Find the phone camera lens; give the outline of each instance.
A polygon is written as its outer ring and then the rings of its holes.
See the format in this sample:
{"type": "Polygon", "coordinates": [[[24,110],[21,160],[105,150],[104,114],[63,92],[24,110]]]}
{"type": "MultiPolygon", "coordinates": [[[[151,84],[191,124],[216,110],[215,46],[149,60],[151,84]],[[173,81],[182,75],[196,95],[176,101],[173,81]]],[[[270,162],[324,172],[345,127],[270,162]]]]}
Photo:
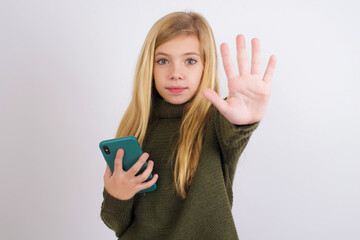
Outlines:
{"type": "Polygon", "coordinates": [[[103,145],[103,149],[106,154],[110,154],[111,153],[109,147],[105,145],[104,147],[103,145]]]}

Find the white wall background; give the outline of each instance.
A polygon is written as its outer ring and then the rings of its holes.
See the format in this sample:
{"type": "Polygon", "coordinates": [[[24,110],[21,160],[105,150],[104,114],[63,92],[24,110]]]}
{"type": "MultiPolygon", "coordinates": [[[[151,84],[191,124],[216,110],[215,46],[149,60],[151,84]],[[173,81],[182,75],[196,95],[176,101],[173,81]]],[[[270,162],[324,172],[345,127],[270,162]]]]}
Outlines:
{"type": "MultiPolygon", "coordinates": [[[[181,10],[192,10],[203,14],[212,26],[218,46],[224,41],[229,43],[235,54],[235,37],[239,32],[246,35],[249,57],[251,52],[250,38],[259,37],[261,44],[264,69],[270,55],[275,54],[279,60],[273,83],[273,93],[266,116],[252,138],[238,165],[234,186],[234,200],[233,213],[240,239],[247,240],[360,239],[360,128],[358,124],[360,120],[360,39],[359,22],[360,2],[356,0],[338,1],[333,0],[215,1],[210,0],[173,2],[169,1],[71,0],[56,1],[34,0],[6,0],[0,2],[0,157],[0,239],[114,239],[114,233],[103,224],[99,216],[100,212],[105,164],[98,147],[100,141],[114,136],[118,124],[129,101],[135,64],[147,31],[156,20],[168,13],[181,10]]],[[[219,61],[222,86],[222,96],[226,96],[226,77],[219,61]]]]}

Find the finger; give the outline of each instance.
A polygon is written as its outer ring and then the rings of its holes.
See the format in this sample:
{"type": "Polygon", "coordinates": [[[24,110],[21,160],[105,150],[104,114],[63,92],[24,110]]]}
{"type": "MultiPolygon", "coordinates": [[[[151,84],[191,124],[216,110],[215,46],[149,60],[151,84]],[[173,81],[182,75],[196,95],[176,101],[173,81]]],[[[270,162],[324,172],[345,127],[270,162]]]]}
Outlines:
{"type": "Polygon", "coordinates": [[[152,187],[156,182],[158,180],[158,176],[159,175],[155,174],[152,179],[146,182],[144,182],[138,185],[139,187],[139,191],[152,187]]]}
{"type": "Polygon", "coordinates": [[[116,157],[114,163],[114,173],[118,173],[123,172],[122,161],[124,154],[124,150],[122,149],[118,149],[117,152],[116,157]]]}
{"type": "Polygon", "coordinates": [[[276,65],[276,57],[273,55],[272,55],[269,60],[267,68],[264,74],[263,81],[266,83],[271,84],[271,81],[273,77],[276,65]]]}
{"type": "Polygon", "coordinates": [[[260,43],[259,39],[255,38],[253,39],[252,40],[252,55],[251,70],[251,74],[255,74],[260,75],[261,73],[261,65],[260,48],[260,43]]]}
{"type": "Polygon", "coordinates": [[[241,76],[249,73],[249,67],[248,60],[246,54],[245,39],[244,35],[239,35],[236,37],[237,55],[237,59],[239,71],[239,75],[241,76]]]}
{"type": "Polygon", "coordinates": [[[149,159],[148,164],[146,168],[143,173],[136,177],[137,182],[141,183],[147,180],[149,177],[153,169],[154,163],[154,162],[150,160],[149,159]]]}
{"type": "Polygon", "coordinates": [[[236,71],[234,67],[232,62],[230,53],[228,45],[226,43],[222,43],[224,44],[221,44],[220,48],[222,59],[223,64],[226,75],[228,79],[229,80],[230,80],[236,77],[236,71]]]}
{"type": "Polygon", "coordinates": [[[110,169],[108,165],[106,163],[106,170],[104,176],[104,183],[108,181],[110,178],[112,174],[110,169]]]}
{"type": "Polygon", "coordinates": [[[147,153],[143,153],[138,160],[128,171],[129,174],[131,174],[131,176],[135,176],[140,170],[145,163],[148,158],[149,158],[149,154],[147,153]]]}
{"type": "Polygon", "coordinates": [[[203,96],[209,101],[210,101],[224,116],[226,112],[228,107],[228,103],[219,96],[214,90],[207,88],[206,88],[202,90],[202,92],[203,96]]]}

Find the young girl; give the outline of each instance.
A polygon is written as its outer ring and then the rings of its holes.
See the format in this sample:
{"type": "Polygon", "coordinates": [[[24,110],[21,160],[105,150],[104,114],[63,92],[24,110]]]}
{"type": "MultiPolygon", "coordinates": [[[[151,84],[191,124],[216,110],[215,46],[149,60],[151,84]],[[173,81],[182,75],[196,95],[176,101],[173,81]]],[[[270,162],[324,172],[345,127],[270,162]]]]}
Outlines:
{"type": "Polygon", "coordinates": [[[227,43],[221,45],[221,55],[228,82],[229,94],[225,100],[218,95],[218,79],[216,46],[211,28],[203,17],[195,13],[176,12],[165,16],[155,23],[148,34],[143,46],[136,69],[132,99],[119,126],[116,137],[136,136],[144,152],[135,165],[126,172],[122,169],[123,150],[117,151],[114,174],[107,167],[104,177],[104,199],[101,210],[101,218],[107,226],[115,231],[117,237],[121,239],[238,239],[237,233],[231,211],[233,199],[232,185],[237,162],[251,135],[264,115],[270,94],[270,85],[275,67],[275,57],[271,56],[263,78],[261,78],[260,48],[258,39],[252,39],[252,49],[251,72],[246,55],[244,36],[238,35],[236,40],[239,75],[232,63],[227,43]],[[156,191],[140,194],[136,193],[157,183],[156,191]],[[149,156],[148,166],[142,174],[136,175],[149,156]],[[153,179],[145,182],[153,171],[153,179]]]}

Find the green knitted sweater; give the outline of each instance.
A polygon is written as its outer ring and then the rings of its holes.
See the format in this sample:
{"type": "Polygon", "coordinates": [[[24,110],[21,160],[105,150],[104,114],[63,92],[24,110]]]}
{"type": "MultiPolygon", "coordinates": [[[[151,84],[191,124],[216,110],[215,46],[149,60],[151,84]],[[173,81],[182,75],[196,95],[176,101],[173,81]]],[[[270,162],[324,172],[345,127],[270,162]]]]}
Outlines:
{"type": "Polygon", "coordinates": [[[259,123],[239,126],[231,124],[215,107],[212,112],[205,132],[203,146],[197,170],[189,189],[187,198],[183,199],[176,195],[173,181],[173,165],[169,160],[179,135],[179,130],[185,105],[173,105],[162,100],[155,99],[153,118],[150,122],[143,146],[143,151],[149,153],[150,159],[154,161],[154,168],[152,174],[156,173],[160,176],[157,181],[157,189],[153,192],[137,194],[130,200],[118,200],[107,193],[105,188],[103,194],[104,198],[101,209],[101,217],[105,224],[114,231],[119,239],[154,239],[158,240],[193,239],[215,239],[219,240],[238,239],[237,233],[231,211],[233,199],[232,185],[237,162],[251,135],[259,123]]]}

